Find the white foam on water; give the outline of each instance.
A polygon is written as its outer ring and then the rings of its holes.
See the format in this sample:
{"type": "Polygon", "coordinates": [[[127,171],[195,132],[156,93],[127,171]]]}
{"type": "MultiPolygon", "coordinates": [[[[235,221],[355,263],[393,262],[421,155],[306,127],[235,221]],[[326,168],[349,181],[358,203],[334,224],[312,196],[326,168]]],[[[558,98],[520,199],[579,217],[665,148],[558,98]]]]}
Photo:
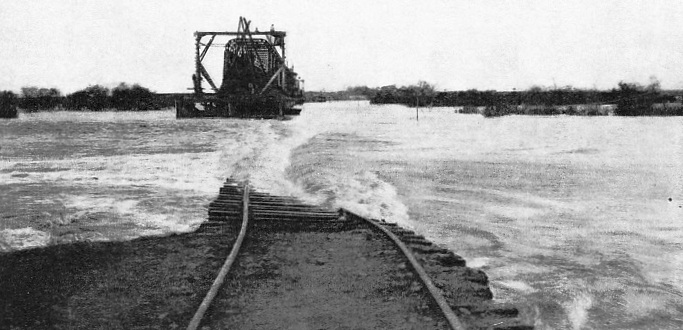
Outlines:
{"type": "Polygon", "coordinates": [[[640,290],[629,289],[622,298],[625,302],[627,313],[634,317],[643,317],[651,314],[656,311],[665,310],[668,304],[670,299],[663,294],[662,293],[648,292],[640,290]]]}
{"type": "Polygon", "coordinates": [[[571,325],[572,329],[577,330],[582,329],[588,319],[588,311],[593,305],[593,298],[591,294],[585,291],[579,291],[574,294],[573,298],[565,303],[565,308],[568,319],[571,325]]]}
{"type": "Polygon", "coordinates": [[[519,206],[490,205],[486,207],[488,211],[499,215],[508,218],[523,220],[526,220],[530,218],[545,214],[547,211],[539,208],[535,208],[519,206]]]}
{"type": "Polygon", "coordinates": [[[252,147],[240,160],[231,165],[233,170],[232,177],[238,180],[248,181],[255,189],[277,195],[297,197],[306,202],[314,204],[320,204],[324,198],[306,191],[298,182],[290,180],[287,171],[290,165],[293,150],[302,145],[318,134],[325,131],[325,125],[316,125],[304,119],[298,117],[290,121],[264,121],[265,124],[259,127],[258,140],[251,143],[252,147]]]}
{"type": "Polygon", "coordinates": [[[133,208],[137,205],[138,201],[134,200],[119,200],[113,197],[100,197],[77,195],[69,195],[64,197],[63,203],[65,207],[82,210],[86,210],[90,212],[113,212],[123,214],[129,214],[133,212],[133,208]]]}
{"type": "Polygon", "coordinates": [[[340,180],[332,187],[327,191],[331,191],[334,196],[334,206],[347,209],[362,216],[374,219],[383,219],[391,222],[395,222],[408,227],[412,227],[408,214],[408,209],[399,199],[396,188],[392,185],[380,179],[375,173],[367,171],[363,171],[343,180],[340,180]]]}
{"type": "Polygon", "coordinates": [[[489,264],[490,262],[490,258],[484,257],[478,257],[476,258],[472,258],[471,260],[467,260],[467,266],[469,267],[476,268],[480,268],[485,266],[489,264]]]}
{"type": "Polygon", "coordinates": [[[30,227],[25,228],[0,230],[0,251],[5,251],[18,250],[44,246],[48,244],[51,237],[50,233],[34,229],[30,227]]]}
{"type": "MultiPolygon", "coordinates": [[[[172,207],[163,207],[156,206],[151,209],[139,207],[140,200],[136,200],[114,197],[74,196],[65,196],[63,202],[66,208],[81,210],[74,214],[85,213],[85,214],[96,213],[104,213],[113,215],[111,222],[104,219],[99,220],[99,224],[118,224],[122,220],[136,224],[140,229],[140,234],[157,234],[169,232],[189,232],[198,224],[205,220],[202,216],[192,216],[194,212],[182,210],[178,210],[172,207]]],[[[69,215],[70,218],[75,215],[69,215]]]]}
{"type": "MultiPolygon", "coordinates": [[[[37,128],[44,124],[53,130],[60,126],[53,123],[64,121],[67,126],[83,123],[88,127],[78,133],[82,135],[68,137],[88,154],[53,155],[44,143],[32,144],[36,149],[23,158],[14,157],[0,161],[0,168],[7,171],[0,172],[0,182],[11,184],[44,184],[58,191],[64,186],[67,192],[48,198],[40,195],[42,190],[31,192],[32,196],[18,196],[19,201],[28,198],[34,203],[64,206],[59,215],[47,220],[50,225],[67,226],[90,226],[107,225],[107,236],[116,239],[170,232],[187,232],[206,220],[206,203],[215,196],[226,178],[232,178],[240,164],[247,169],[252,168],[251,158],[263,152],[268,144],[279,139],[268,121],[220,119],[189,121],[178,121],[167,111],[156,112],[134,113],[104,112],[98,114],[65,112],[31,114],[20,120],[34,123],[37,128]],[[71,225],[72,218],[83,212],[87,214],[98,213],[86,221],[71,225]],[[113,128],[131,135],[119,141],[113,128]],[[138,228],[123,226],[120,230],[115,227],[122,223],[134,223],[138,228]],[[199,146],[198,152],[192,152],[192,146],[199,146]],[[177,210],[172,207],[174,200],[179,205],[177,210]],[[137,122],[144,123],[146,128],[141,129],[137,122]],[[98,132],[100,126],[105,128],[98,132]]],[[[25,136],[20,134],[15,144],[42,142],[33,135],[25,136]]],[[[46,130],[43,134],[55,135],[57,131],[46,130]]],[[[39,244],[48,244],[50,240],[41,240],[39,244]]],[[[66,139],[65,145],[72,143],[66,139]]]]}
{"type": "Polygon", "coordinates": [[[285,122],[268,122],[261,129],[259,133],[259,141],[249,153],[234,165],[234,172],[233,176],[241,180],[247,180],[255,189],[277,195],[305,197],[305,192],[299,187],[287,179],[285,172],[290,163],[290,158],[292,150],[306,141],[310,137],[301,132],[291,130],[291,123],[285,122]]]}
{"type": "Polygon", "coordinates": [[[528,284],[524,282],[520,281],[508,280],[510,281],[495,281],[494,284],[495,284],[527,294],[532,293],[537,291],[536,289],[532,287],[528,284]]]}
{"type": "Polygon", "coordinates": [[[139,212],[133,217],[135,223],[139,226],[143,227],[148,234],[164,233],[169,232],[189,232],[195,227],[190,223],[183,223],[187,221],[181,215],[171,214],[158,214],[139,212]]]}
{"type": "MultiPolygon", "coordinates": [[[[373,142],[355,134],[369,123],[349,122],[349,111],[355,115],[367,116],[370,122],[382,120],[382,116],[368,111],[369,106],[367,102],[337,102],[321,104],[308,104],[302,115],[291,122],[291,128],[293,135],[283,150],[287,150],[287,161],[280,164],[291,164],[291,151],[300,146],[304,146],[304,150],[298,151],[297,162],[294,169],[284,173],[295,186],[283,190],[293,189],[293,194],[307,201],[333,208],[344,208],[365,217],[396,222],[408,227],[412,227],[408,214],[408,209],[401,201],[395,187],[381,178],[377,173],[357,162],[352,155],[343,159],[325,159],[325,153],[337,147],[329,144],[334,142],[336,134],[349,134],[357,138],[359,143],[373,142]],[[314,137],[321,137],[311,143],[315,145],[307,144],[314,137]],[[321,158],[315,157],[320,151],[324,151],[321,158]],[[333,141],[327,141],[329,136],[333,141]]],[[[346,148],[347,144],[339,147],[346,148]]],[[[394,121],[391,117],[387,121],[394,121]]]]}

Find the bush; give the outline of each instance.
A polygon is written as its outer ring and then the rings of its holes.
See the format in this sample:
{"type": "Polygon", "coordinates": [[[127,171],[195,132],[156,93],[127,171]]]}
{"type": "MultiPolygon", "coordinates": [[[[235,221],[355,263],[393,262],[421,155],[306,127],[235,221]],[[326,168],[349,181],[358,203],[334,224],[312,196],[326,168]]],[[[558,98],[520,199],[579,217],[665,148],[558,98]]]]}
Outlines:
{"type": "Polygon", "coordinates": [[[98,85],[94,85],[73,93],[66,97],[65,108],[72,110],[85,110],[100,111],[110,107],[109,90],[105,87],[98,85]]]}
{"type": "Polygon", "coordinates": [[[60,108],[63,100],[61,93],[57,88],[40,88],[32,86],[28,87],[22,87],[22,97],[18,106],[28,112],[31,112],[49,110],[60,108]]]}
{"type": "Polygon", "coordinates": [[[148,89],[135,84],[132,87],[125,84],[126,83],[121,83],[120,85],[113,89],[111,99],[112,106],[118,110],[131,110],[135,111],[140,110],[157,110],[161,108],[161,104],[156,99],[155,94],[148,89]]]}
{"type": "Polygon", "coordinates": [[[495,117],[508,115],[513,114],[517,114],[518,112],[517,107],[513,105],[501,103],[494,105],[489,105],[484,108],[483,116],[488,117],[495,117]]]}
{"type": "Polygon", "coordinates": [[[466,105],[465,107],[464,105],[460,111],[460,113],[469,114],[480,114],[479,107],[470,105],[466,105]]]}
{"type": "Polygon", "coordinates": [[[394,103],[403,104],[411,107],[420,106],[433,105],[436,94],[434,86],[424,81],[419,81],[417,85],[405,86],[398,88],[394,85],[381,87],[371,98],[370,100],[372,104],[389,104],[394,103]]]}
{"type": "Polygon", "coordinates": [[[9,91],[2,91],[0,94],[0,118],[17,118],[17,97],[13,92],[9,91]]]}
{"type": "Polygon", "coordinates": [[[112,107],[118,110],[156,110],[174,105],[174,98],[170,96],[158,95],[148,89],[136,84],[131,86],[122,83],[111,91],[107,88],[99,85],[90,86],[84,89],[75,92],[64,97],[57,88],[22,87],[22,98],[15,98],[18,107],[23,109],[27,112],[43,111],[59,109],[100,111],[112,107]]]}
{"type": "Polygon", "coordinates": [[[668,102],[664,103],[656,103],[651,106],[650,114],[654,116],[683,116],[683,104],[679,102],[668,102]]]}
{"type": "Polygon", "coordinates": [[[619,99],[615,111],[615,115],[626,116],[676,116],[683,115],[683,111],[678,107],[673,105],[674,97],[662,94],[659,87],[659,82],[655,80],[653,83],[645,87],[632,83],[619,82],[619,99]],[[664,104],[673,104],[665,107],[664,104]]]}

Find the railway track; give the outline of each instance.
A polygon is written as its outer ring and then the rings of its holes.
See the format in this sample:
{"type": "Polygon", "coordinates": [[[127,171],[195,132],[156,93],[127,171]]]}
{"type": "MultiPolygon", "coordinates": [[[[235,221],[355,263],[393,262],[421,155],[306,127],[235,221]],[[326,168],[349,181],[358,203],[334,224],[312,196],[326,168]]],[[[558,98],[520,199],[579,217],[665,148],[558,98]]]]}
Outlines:
{"type": "MultiPolygon", "coordinates": [[[[232,280],[228,275],[241,267],[239,259],[244,258],[246,263],[255,260],[271,260],[263,254],[256,255],[248,249],[257,249],[259,239],[272,247],[291,236],[286,233],[312,233],[326,235],[326,240],[335,239],[334,233],[351,233],[356,236],[364,237],[368,244],[383,244],[374,255],[391,255],[390,260],[401,260],[391,278],[407,278],[407,286],[392,287],[392,293],[398,288],[398,298],[409,295],[414,299],[428,301],[422,304],[433,317],[424,317],[439,328],[458,329],[534,329],[521,319],[517,308],[511,305],[493,303],[487,277],[483,272],[466,267],[465,260],[446,249],[436,246],[422,236],[392,223],[365,218],[343,209],[336,211],[306,204],[295,198],[272,195],[252,190],[249,186],[227,181],[220,191],[217,199],[209,205],[209,219],[197,231],[203,235],[223,235],[227,232],[232,233],[233,246],[211,287],[188,326],[188,330],[211,328],[207,323],[226,325],[220,319],[229,315],[224,312],[231,301],[239,298],[240,285],[234,286],[230,281],[239,281],[240,275],[233,275],[232,280]],[[249,241],[246,248],[242,247],[245,241],[249,241]],[[264,239],[269,235],[276,238],[264,239]],[[234,232],[239,233],[234,240],[234,232]]],[[[373,284],[376,292],[385,292],[381,285],[373,284]]],[[[329,261],[315,260],[316,264],[323,265],[329,261]]],[[[264,284],[268,277],[262,276],[264,284]]],[[[362,263],[355,265],[362,267],[362,263]]]]}

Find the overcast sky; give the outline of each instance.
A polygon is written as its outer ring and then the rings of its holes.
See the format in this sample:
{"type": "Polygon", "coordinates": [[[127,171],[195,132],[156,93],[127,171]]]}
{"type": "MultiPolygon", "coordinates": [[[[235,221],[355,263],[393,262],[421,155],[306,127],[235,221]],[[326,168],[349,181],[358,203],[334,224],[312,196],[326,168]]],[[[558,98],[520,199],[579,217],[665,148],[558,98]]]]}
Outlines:
{"type": "MultiPolygon", "coordinates": [[[[0,90],[18,90],[23,86],[56,87],[68,93],[92,84],[115,85],[119,82],[138,83],[157,92],[180,92],[191,86],[191,75],[194,69],[193,31],[201,30],[235,30],[241,15],[252,21],[252,28],[269,29],[271,24],[287,33],[288,61],[306,82],[306,90],[336,90],[355,85],[381,86],[390,84],[405,85],[424,80],[435,84],[439,90],[480,89],[524,89],[534,85],[612,88],[621,80],[647,84],[654,75],[665,88],[683,88],[683,1],[594,1],[501,1],[446,0],[336,1],[258,1],[254,0],[172,1],[84,1],[27,1],[1,0],[0,5],[0,90]]],[[[212,59],[217,61],[212,75],[220,81],[220,49],[214,48],[212,59]]]]}

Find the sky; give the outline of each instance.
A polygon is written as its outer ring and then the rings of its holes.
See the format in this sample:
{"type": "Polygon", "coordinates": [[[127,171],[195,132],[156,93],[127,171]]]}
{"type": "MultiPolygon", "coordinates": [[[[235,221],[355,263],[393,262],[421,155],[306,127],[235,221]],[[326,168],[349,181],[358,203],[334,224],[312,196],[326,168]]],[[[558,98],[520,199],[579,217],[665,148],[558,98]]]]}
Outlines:
{"type": "MultiPolygon", "coordinates": [[[[67,0],[53,1],[1,0],[0,5],[0,90],[19,91],[23,86],[52,87],[68,93],[96,84],[114,87],[120,82],[137,83],[157,92],[185,92],[191,85],[191,76],[194,70],[194,31],[234,31],[241,15],[252,21],[251,28],[286,30],[288,62],[305,81],[306,90],[338,90],[353,86],[410,85],[424,79],[439,90],[490,89],[502,90],[523,89],[535,86],[612,89],[620,81],[647,84],[656,77],[664,88],[683,88],[683,1],[589,0],[545,1],[464,0],[318,1],[199,0],[189,1],[67,0]]],[[[215,80],[220,80],[221,48],[213,48],[205,60],[215,80]]]]}

